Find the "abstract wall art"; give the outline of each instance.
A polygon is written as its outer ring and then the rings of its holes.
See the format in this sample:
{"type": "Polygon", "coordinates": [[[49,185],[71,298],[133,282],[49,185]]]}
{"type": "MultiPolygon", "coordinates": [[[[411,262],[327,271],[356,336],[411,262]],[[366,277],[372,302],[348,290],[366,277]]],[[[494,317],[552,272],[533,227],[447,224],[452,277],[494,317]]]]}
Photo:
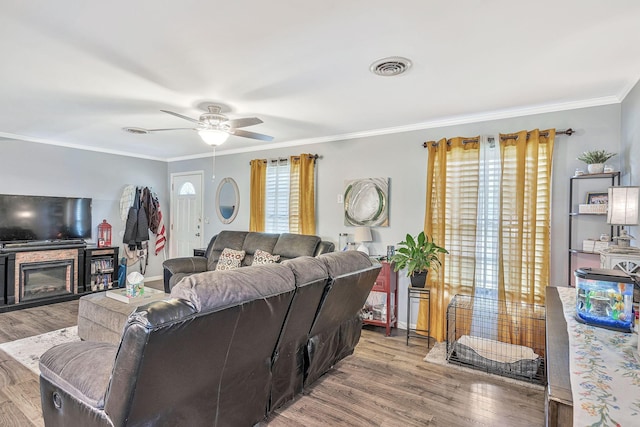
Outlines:
{"type": "Polygon", "coordinates": [[[364,178],[345,181],[344,202],[344,224],[347,226],[389,226],[389,207],[388,202],[390,178],[364,178]]]}

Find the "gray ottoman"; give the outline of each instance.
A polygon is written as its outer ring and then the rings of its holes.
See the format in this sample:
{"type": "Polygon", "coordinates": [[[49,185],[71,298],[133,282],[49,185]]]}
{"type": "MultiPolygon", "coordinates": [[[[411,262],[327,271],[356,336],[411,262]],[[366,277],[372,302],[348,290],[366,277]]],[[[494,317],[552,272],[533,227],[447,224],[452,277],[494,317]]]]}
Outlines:
{"type": "Polygon", "coordinates": [[[138,298],[126,303],[107,297],[104,291],[84,296],[79,299],[78,314],[78,334],[81,339],[87,341],[95,341],[119,344],[122,332],[128,316],[140,305],[144,305],[157,300],[161,300],[169,297],[169,294],[161,293],[150,295],[143,298],[138,298]]]}

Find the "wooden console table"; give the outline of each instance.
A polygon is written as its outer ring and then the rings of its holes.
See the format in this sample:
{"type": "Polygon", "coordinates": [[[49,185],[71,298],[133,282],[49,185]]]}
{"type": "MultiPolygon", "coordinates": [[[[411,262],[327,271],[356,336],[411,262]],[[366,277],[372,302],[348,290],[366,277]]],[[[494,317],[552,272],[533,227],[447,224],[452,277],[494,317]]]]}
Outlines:
{"type": "Polygon", "coordinates": [[[397,272],[394,271],[392,263],[381,261],[382,268],[375,282],[363,311],[372,316],[366,317],[362,321],[367,324],[385,327],[386,332],[386,336],[390,336],[392,327],[397,327],[397,272]]]}
{"type": "Polygon", "coordinates": [[[546,289],[547,315],[546,334],[547,340],[547,367],[548,383],[546,407],[547,425],[553,426],[588,425],[638,425],[640,418],[638,411],[640,407],[640,362],[637,356],[638,334],[612,330],[584,323],[575,319],[576,289],[560,287],[546,289]]]}
{"type": "Polygon", "coordinates": [[[566,322],[564,316],[562,303],[559,296],[558,291],[555,287],[547,287],[546,292],[546,364],[547,382],[545,408],[547,426],[556,427],[573,426],[573,402],[569,366],[569,342],[566,322]]]}

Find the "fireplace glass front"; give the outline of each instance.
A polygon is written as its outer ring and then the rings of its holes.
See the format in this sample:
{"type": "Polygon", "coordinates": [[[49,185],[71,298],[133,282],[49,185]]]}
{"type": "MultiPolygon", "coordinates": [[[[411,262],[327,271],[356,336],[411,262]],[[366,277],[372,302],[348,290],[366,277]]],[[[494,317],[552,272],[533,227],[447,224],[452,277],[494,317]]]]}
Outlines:
{"type": "Polygon", "coordinates": [[[73,268],[74,264],[74,260],[60,260],[58,261],[27,263],[20,264],[21,275],[20,280],[20,300],[25,301],[62,295],[71,294],[71,279],[74,274],[73,268]]]}

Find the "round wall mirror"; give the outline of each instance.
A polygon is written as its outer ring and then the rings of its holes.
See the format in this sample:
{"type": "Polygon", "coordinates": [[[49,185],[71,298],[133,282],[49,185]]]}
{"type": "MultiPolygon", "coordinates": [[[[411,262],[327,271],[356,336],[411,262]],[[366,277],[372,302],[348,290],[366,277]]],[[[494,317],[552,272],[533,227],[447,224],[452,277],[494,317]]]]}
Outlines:
{"type": "Polygon", "coordinates": [[[217,189],[216,200],[216,212],[220,221],[224,224],[229,224],[234,220],[238,212],[239,202],[239,191],[236,182],[231,178],[227,177],[227,178],[222,179],[217,189]]]}

